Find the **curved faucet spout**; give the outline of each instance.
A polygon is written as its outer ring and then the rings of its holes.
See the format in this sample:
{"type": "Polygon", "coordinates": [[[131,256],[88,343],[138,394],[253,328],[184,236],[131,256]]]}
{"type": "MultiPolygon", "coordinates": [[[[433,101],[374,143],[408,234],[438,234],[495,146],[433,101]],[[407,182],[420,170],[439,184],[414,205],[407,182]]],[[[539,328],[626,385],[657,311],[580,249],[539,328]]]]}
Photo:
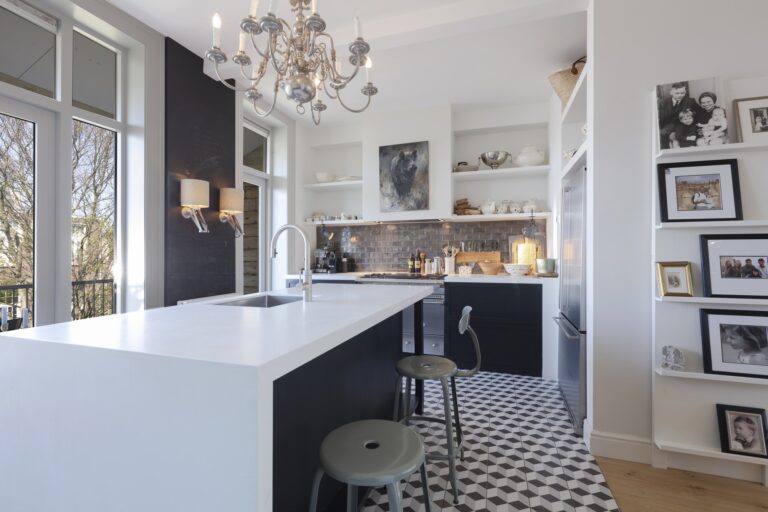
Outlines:
{"type": "MultiPolygon", "coordinates": [[[[306,303],[312,301],[312,272],[310,266],[310,262],[311,252],[309,239],[304,231],[296,225],[292,224],[286,224],[277,229],[270,242],[269,253],[274,259],[277,255],[276,243],[280,235],[287,230],[292,229],[298,232],[302,237],[304,244],[304,271],[302,275],[302,283],[300,286],[303,292],[303,298],[306,303]]],[[[266,285],[269,287],[269,283],[266,285]]]]}

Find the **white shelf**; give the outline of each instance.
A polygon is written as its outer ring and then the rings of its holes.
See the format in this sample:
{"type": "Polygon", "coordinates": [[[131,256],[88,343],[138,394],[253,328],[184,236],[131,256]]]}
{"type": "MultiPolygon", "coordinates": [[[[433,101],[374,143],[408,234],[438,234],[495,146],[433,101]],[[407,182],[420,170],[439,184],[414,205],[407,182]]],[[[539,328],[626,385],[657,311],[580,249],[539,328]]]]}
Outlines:
{"type": "Polygon", "coordinates": [[[490,221],[504,221],[527,220],[532,218],[535,220],[545,220],[550,218],[551,214],[550,212],[537,212],[532,215],[523,213],[519,214],[491,214],[469,215],[453,215],[449,218],[441,220],[449,222],[467,222],[490,221]]]}
{"type": "Polygon", "coordinates": [[[306,189],[313,190],[320,192],[325,192],[347,190],[362,190],[362,180],[351,180],[349,181],[337,181],[325,183],[312,183],[303,185],[306,189]]]}
{"type": "Polygon", "coordinates": [[[715,458],[732,461],[751,463],[759,465],[768,466],[768,459],[720,452],[719,448],[705,447],[675,442],[668,442],[656,440],[655,444],[661,450],[693,455],[715,458]]]}
{"type": "Polygon", "coordinates": [[[698,380],[703,380],[723,382],[739,384],[758,385],[768,386],[768,379],[724,375],[687,371],[679,371],[660,368],[656,367],[655,371],[659,376],[698,380]]]}
{"type": "Polygon", "coordinates": [[[562,124],[575,123],[586,123],[587,97],[586,99],[588,74],[586,67],[581,71],[580,75],[568,101],[563,109],[562,118],[562,124]]]}
{"type": "Polygon", "coordinates": [[[656,296],[656,301],[661,302],[672,302],[698,304],[723,305],[759,306],[768,306],[768,299],[750,298],[732,298],[710,297],[700,297],[702,296],[686,297],[668,296],[662,297],[656,296]]]}
{"type": "Polygon", "coordinates": [[[741,221],[704,221],[682,222],[669,222],[657,224],[654,228],[659,229],[701,229],[710,228],[714,229],[729,228],[740,228],[763,227],[768,227],[768,220],[743,220],[741,221]]]}
{"type": "Polygon", "coordinates": [[[536,166],[505,168],[493,170],[485,170],[458,172],[452,172],[453,181],[476,181],[491,180],[508,179],[525,176],[546,176],[550,169],[549,165],[536,166]]]}
{"type": "Polygon", "coordinates": [[[561,175],[561,179],[567,175],[574,167],[580,167],[586,165],[587,147],[586,142],[579,147],[577,151],[574,155],[568,162],[564,164],[561,175]]]}
{"type": "Polygon", "coordinates": [[[723,155],[747,151],[768,151],[768,144],[758,143],[748,143],[741,142],[712,146],[700,146],[684,148],[673,148],[660,150],[656,156],[658,160],[673,157],[723,155]]]}
{"type": "Polygon", "coordinates": [[[379,222],[367,221],[360,219],[351,219],[349,220],[336,220],[320,221],[306,222],[303,224],[309,225],[313,225],[318,226],[322,225],[331,226],[340,226],[363,225],[372,225],[379,224],[379,222]]]}

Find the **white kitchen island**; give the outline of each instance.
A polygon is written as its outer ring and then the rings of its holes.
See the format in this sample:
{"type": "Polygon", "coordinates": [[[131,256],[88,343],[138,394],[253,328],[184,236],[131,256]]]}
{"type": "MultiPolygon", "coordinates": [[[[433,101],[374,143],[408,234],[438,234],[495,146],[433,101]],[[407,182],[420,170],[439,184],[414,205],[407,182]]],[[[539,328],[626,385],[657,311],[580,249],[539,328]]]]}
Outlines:
{"type": "MultiPolygon", "coordinates": [[[[273,488],[273,470],[285,473],[285,459],[309,453],[324,433],[315,430],[359,416],[380,413],[394,395],[394,369],[389,366],[399,355],[400,311],[428,296],[429,290],[419,286],[331,285],[315,284],[313,303],[296,302],[269,308],[243,307],[199,303],[71,322],[6,333],[0,337],[0,509],[4,512],[32,512],[269,511],[286,495],[274,496],[273,489],[291,487],[302,496],[310,490],[299,472],[291,482],[273,488]],[[273,457],[273,446],[281,446],[283,457],[273,457]],[[355,401],[368,396],[373,409],[355,401]]],[[[308,475],[313,474],[315,458],[297,461],[308,475]]]]}

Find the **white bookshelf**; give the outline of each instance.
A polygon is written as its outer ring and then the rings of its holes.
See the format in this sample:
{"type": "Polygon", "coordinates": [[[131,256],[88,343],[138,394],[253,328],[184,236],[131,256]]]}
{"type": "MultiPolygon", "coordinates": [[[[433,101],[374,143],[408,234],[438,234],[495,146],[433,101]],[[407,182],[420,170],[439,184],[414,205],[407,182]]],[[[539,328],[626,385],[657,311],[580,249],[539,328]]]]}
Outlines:
{"type": "Polygon", "coordinates": [[[568,101],[563,109],[562,118],[562,124],[579,123],[585,122],[587,109],[587,92],[588,70],[586,66],[581,73],[572,93],[568,101]]]}
{"type": "Polygon", "coordinates": [[[578,149],[574,155],[569,161],[565,163],[562,169],[561,175],[561,179],[567,175],[572,169],[578,167],[582,167],[586,165],[587,157],[587,145],[585,141],[578,149]]]}

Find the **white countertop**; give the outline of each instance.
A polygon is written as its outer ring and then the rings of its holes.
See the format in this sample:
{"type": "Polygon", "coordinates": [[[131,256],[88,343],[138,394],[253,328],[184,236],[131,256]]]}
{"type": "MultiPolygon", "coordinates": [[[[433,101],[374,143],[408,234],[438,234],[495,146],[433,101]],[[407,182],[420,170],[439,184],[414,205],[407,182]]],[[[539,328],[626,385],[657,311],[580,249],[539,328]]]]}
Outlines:
{"type": "MultiPolygon", "coordinates": [[[[318,273],[312,272],[312,279],[313,281],[334,280],[340,280],[353,282],[363,275],[370,273],[368,272],[358,272],[336,273],[318,273]]],[[[288,279],[298,279],[300,278],[299,274],[289,274],[285,276],[288,279]]]]}
{"type": "Polygon", "coordinates": [[[488,283],[511,284],[543,284],[547,282],[557,282],[559,278],[547,277],[523,276],[498,275],[472,274],[468,276],[450,275],[445,277],[445,283],[488,283]]]}
{"type": "MultiPolygon", "coordinates": [[[[14,331],[0,337],[16,338],[195,360],[249,366],[267,370],[271,378],[276,378],[327,351],[429,295],[430,290],[422,286],[350,285],[317,283],[313,288],[313,302],[305,303],[301,301],[269,308],[240,307],[198,303],[102,317],[14,331]]],[[[297,289],[270,292],[275,295],[301,295],[297,289]]],[[[225,297],[214,302],[221,303],[233,300],[225,297]]]]}

